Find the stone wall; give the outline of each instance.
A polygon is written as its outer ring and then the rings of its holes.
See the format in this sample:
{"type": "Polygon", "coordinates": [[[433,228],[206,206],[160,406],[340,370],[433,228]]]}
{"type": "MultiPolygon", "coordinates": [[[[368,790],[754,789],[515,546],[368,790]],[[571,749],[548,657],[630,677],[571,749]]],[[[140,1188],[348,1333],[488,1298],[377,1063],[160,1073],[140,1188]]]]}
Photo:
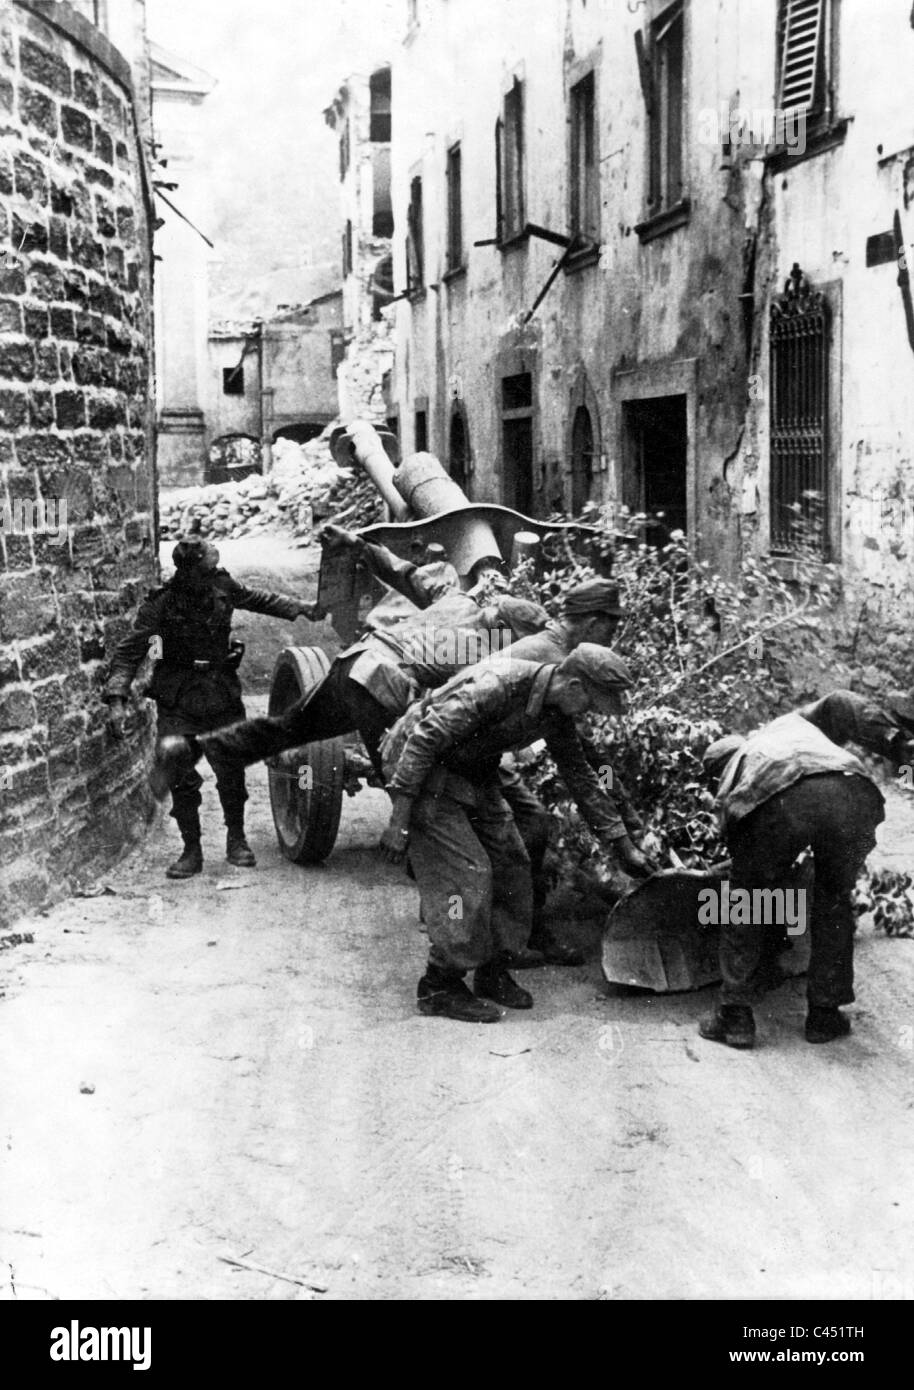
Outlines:
{"type": "Polygon", "coordinates": [[[136,104],[130,66],[102,35],[67,3],[5,2],[0,8],[0,529],[0,921],[5,921],[59,893],[121,851],[151,811],[142,759],[150,736],[148,713],[126,743],[114,743],[106,731],[99,694],[107,655],[130,623],[133,608],[158,575],[154,541],[155,483],[150,397],[151,302],[148,185],[140,139],[146,118],[136,104]]]}

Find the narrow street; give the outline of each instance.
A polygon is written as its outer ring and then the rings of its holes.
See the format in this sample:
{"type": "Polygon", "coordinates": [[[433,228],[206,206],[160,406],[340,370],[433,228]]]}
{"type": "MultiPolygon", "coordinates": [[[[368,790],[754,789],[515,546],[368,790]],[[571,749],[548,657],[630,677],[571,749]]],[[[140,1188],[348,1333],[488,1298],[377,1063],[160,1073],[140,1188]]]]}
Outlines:
{"type": "MultiPolygon", "coordinates": [[[[275,846],[263,767],[251,772],[250,838],[259,860],[256,871],[227,867],[208,773],[205,874],[183,885],[163,879],[176,839],[164,817],[141,850],[101,881],[112,891],[68,902],[19,926],[35,938],[0,954],[0,1045],[7,1064],[0,1132],[0,1273],[4,1299],[400,1299],[911,1298],[913,1096],[912,943],[861,932],[853,1038],[819,1049],[802,1041],[803,981],[785,984],[758,1013],[762,1046],[744,1055],[698,1040],[694,1022],[711,995],[610,994],[599,971],[597,926],[574,929],[594,949],[587,968],[529,973],[536,1009],[485,1029],[416,1015],[413,995],[425,954],[412,886],[374,853],[386,804],[377,790],[346,801],[339,844],[325,868],[304,871],[283,860],[275,846]]],[[[900,864],[914,824],[911,802],[895,794],[881,836],[900,864]]]]}

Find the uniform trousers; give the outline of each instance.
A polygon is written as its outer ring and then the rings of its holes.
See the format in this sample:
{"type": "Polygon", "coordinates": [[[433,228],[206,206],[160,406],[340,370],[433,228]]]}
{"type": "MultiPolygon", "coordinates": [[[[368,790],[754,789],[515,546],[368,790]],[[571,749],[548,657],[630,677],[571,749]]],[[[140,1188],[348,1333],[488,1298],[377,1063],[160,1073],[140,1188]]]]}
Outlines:
{"type": "MultiPolygon", "coordinates": [[[[792,885],[791,867],[802,849],[812,848],[814,868],[813,901],[807,922],[811,942],[806,995],[810,1006],[830,1008],[853,1002],[853,941],[855,921],[851,894],[867,857],[876,842],[875,829],[884,818],[884,802],[874,783],[864,776],[826,773],[807,776],[773,797],[732,826],[727,836],[731,857],[731,889],[770,889],[792,885]]],[[[750,1004],[756,975],[764,954],[765,934],[780,930],[757,920],[747,925],[722,924],[720,938],[721,1004],[750,1004]]]]}
{"type": "Polygon", "coordinates": [[[458,975],[524,949],[532,926],[533,896],[529,857],[510,810],[496,782],[479,785],[435,773],[440,786],[435,792],[424,790],[414,804],[410,825],[409,860],[419,888],[423,917],[430,940],[429,964],[458,975]]]}

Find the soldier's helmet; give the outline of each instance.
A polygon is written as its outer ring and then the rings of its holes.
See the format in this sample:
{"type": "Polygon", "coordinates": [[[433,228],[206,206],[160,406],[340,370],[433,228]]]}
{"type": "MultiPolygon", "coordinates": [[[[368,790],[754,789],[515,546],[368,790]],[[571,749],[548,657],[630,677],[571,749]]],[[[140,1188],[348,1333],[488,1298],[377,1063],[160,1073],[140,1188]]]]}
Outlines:
{"type": "Polygon", "coordinates": [[[219,551],[213,544],[200,534],[200,522],[198,517],[191,525],[187,533],[177,542],[172,552],[172,558],[177,572],[182,575],[195,571],[213,570],[219,565],[219,551]]]}

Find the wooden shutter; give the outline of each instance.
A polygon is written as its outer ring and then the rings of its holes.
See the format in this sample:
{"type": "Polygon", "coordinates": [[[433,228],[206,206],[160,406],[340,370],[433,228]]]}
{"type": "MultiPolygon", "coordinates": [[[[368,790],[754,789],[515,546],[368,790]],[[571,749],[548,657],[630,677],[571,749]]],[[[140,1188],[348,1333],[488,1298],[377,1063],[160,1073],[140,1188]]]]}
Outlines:
{"type": "Polygon", "coordinates": [[[780,21],[780,64],[777,105],[782,112],[800,111],[809,113],[816,103],[822,48],[822,41],[826,0],[781,0],[780,21]]]}

